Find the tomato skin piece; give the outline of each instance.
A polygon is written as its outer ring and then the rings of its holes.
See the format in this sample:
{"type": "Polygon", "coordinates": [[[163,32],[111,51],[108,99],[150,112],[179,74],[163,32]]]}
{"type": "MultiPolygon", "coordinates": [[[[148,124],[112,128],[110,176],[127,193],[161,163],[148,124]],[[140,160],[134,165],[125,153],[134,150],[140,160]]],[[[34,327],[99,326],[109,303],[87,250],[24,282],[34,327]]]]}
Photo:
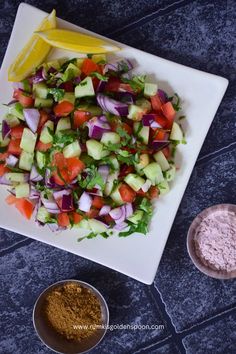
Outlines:
{"type": "Polygon", "coordinates": [[[4,175],[5,173],[9,172],[9,170],[4,164],[0,164],[0,177],[4,175]]]}
{"type": "Polygon", "coordinates": [[[72,212],[71,217],[72,215],[72,219],[74,223],[75,224],[81,223],[79,222],[83,220],[83,216],[78,213],[74,212],[72,212]]]}
{"type": "Polygon", "coordinates": [[[160,111],[161,111],[162,103],[157,93],[155,96],[151,96],[151,101],[152,109],[157,112],[160,111]]]}
{"type": "Polygon", "coordinates": [[[148,191],[149,198],[152,200],[153,199],[157,198],[159,195],[159,191],[158,187],[154,186],[153,187],[152,185],[148,191]]]}
{"type": "Polygon", "coordinates": [[[148,196],[146,192],[145,192],[141,189],[140,189],[136,192],[138,196],[147,197],[148,196]]]}
{"type": "Polygon", "coordinates": [[[0,161],[5,161],[8,156],[8,153],[6,152],[2,153],[0,153],[0,161]]]}
{"type": "Polygon", "coordinates": [[[153,131],[153,137],[152,135],[153,140],[165,140],[166,138],[166,131],[162,130],[158,128],[156,129],[152,129],[153,131]]]}
{"type": "Polygon", "coordinates": [[[54,112],[57,117],[66,116],[70,114],[74,109],[74,105],[71,102],[67,101],[62,101],[62,102],[57,104],[54,108],[54,112]]]}
{"type": "Polygon", "coordinates": [[[136,196],[136,195],[135,191],[126,184],[122,184],[119,189],[119,192],[123,201],[125,202],[132,203],[134,200],[136,196]]]}
{"type": "Polygon", "coordinates": [[[83,62],[81,68],[82,73],[83,73],[87,76],[91,74],[91,73],[95,71],[95,72],[98,71],[98,65],[90,59],[89,58],[85,58],[83,62]]]}
{"type": "Polygon", "coordinates": [[[97,209],[101,209],[104,205],[105,204],[104,199],[100,196],[94,196],[92,203],[92,207],[96,208],[97,209]]]}
{"type": "Polygon", "coordinates": [[[41,132],[42,128],[47,121],[49,120],[49,116],[48,113],[43,110],[38,111],[40,112],[40,118],[37,131],[39,133],[41,132]]]}
{"type": "Polygon", "coordinates": [[[19,156],[21,153],[22,149],[20,147],[21,139],[12,139],[9,144],[8,147],[8,153],[11,154],[19,156]]]}
{"type": "Polygon", "coordinates": [[[70,225],[70,221],[69,217],[67,213],[61,213],[57,215],[57,221],[59,226],[64,227],[68,227],[70,225]]]}
{"type": "Polygon", "coordinates": [[[85,165],[79,158],[75,157],[71,158],[67,158],[66,161],[70,181],[71,181],[75,178],[84,170],[85,166],[85,165]]]}
{"type": "Polygon", "coordinates": [[[133,131],[132,127],[126,123],[124,122],[122,125],[123,130],[124,130],[130,135],[132,135],[133,131]]]}
{"type": "Polygon", "coordinates": [[[62,83],[59,87],[63,89],[67,92],[73,92],[74,90],[74,86],[72,82],[71,81],[67,81],[67,82],[62,83]]]}
{"type": "Polygon", "coordinates": [[[10,134],[12,139],[21,139],[21,138],[23,134],[24,126],[18,125],[20,126],[13,127],[11,128],[11,132],[10,134]]]}
{"type": "Polygon", "coordinates": [[[104,216],[105,223],[109,225],[114,223],[114,221],[112,217],[108,214],[104,216]]]}
{"type": "Polygon", "coordinates": [[[56,166],[57,170],[53,171],[52,175],[53,175],[55,182],[59,185],[64,185],[67,183],[69,183],[80,174],[85,167],[85,165],[80,159],[76,157],[70,158],[65,158],[63,154],[63,153],[58,152],[54,154],[53,159],[52,166],[56,166]]]}
{"type": "Polygon", "coordinates": [[[18,100],[22,106],[26,108],[28,107],[32,107],[34,104],[34,100],[32,96],[27,95],[22,91],[20,91],[18,95],[18,100]]]}
{"type": "Polygon", "coordinates": [[[170,149],[168,145],[167,147],[166,147],[161,150],[166,158],[169,159],[170,157],[170,149]]]}
{"type": "Polygon", "coordinates": [[[128,174],[133,172],[134,171],[134,167],[133,166],[129,166],[125,164],[124,164],[122,165],[121,166],[119,175],[119,179],[120,178],[127,176],[128,174]]]}
{"type": "Polygon", "coordinates": [[[20,212],[26,219],[30,220],[31,217],[34,210],[34,206],[29,200],[22,198],[20,198],[15,204],[16,207],[20,212]]]}
{"type": "Polygon", "coordinates": [[[91,210],[85,213],[86,217],[91,218],[96,218],[98,216],[99,212],[99,210],[92,207],[93,208],[89,209],[91,210]]]}
{"type": "Polygon", "coordinates": [[[89,120],[91,115],[90,114],[89,112],[85,111],[76,110],[74,113],[74,118],[73,122],[74,128],[78,128],[84,124],[85,122],[89,120]]]}
{"type": "Polygon", "coordinates": [[[157,114],[155,118],[155,121],[159,124],[160,124],[162,128],[166,128],[168,124],[168,121],[166,117],[165,117],[161,114],[157,114]]]}
{"type": "Polygon", "coordinates": [[[49,143],[45,144],[40,141],[38,141],[36,145],[36,150],[38,151],[45,152],[51,148],[52,147],[52,143],[49,143]]]}

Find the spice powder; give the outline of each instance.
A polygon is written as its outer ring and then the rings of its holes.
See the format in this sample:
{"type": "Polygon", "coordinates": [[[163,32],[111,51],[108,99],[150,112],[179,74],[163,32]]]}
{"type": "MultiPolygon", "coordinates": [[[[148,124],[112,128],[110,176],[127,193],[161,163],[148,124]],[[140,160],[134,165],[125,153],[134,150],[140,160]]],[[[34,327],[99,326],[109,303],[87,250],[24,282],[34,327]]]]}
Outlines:
{"type": "Polygon", "coordinates": [[[56,287],[48,294],[46,298],[44,312],[47,320],[54,330],[69,340],[80,341],[92,335],[96,331],[98,326],[101,326],[101,307],[98,298],[90,291],[91,290],[74,283],[67,283],[67,284],[56,287]]]}

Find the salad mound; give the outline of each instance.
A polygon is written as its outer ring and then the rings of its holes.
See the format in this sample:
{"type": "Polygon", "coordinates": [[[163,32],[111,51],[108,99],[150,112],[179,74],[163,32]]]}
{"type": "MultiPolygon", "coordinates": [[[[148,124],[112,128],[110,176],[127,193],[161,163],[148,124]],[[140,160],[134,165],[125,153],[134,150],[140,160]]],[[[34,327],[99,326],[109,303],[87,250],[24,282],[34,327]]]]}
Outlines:
{"type": "Polygon", "coordinates": [[[170,97],[154,83],[146,82],[145,76],[132,74],[133,65],[129,59],[122,59],[107,63],[105,55],[90,55],[86,58],[76,58],[69,60],[56,60],[42,64],[34,73],[21,82],[14,83],[13,101],[8,104],[8,112],[2,122],[0,137],[0,183],[11,187],[9,196],[5,200],[10,205],[14,205],[26,219],[31,219],[33,214],[38,225],[48,225],[52,231],[62,230],[76,226],[89,230],[88,239],[100,235],[108,237],[116,230],[120,236],[127,236],[135,232],[146,234],[153,211],[152,200],[169,191],[169,182],[174,179],[176,169],[173,159],[176,146],[185,140],[180,124],[175,122],[176,114],[180,109],[179,99],[177,95],[170,97]]]}

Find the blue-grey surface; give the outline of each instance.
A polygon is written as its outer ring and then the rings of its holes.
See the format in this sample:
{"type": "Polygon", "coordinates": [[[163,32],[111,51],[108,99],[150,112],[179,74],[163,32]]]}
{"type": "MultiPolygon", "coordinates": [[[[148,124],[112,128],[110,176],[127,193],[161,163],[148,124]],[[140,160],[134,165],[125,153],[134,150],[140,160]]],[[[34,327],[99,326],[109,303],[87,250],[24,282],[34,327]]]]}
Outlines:
{"type": "MultiPolygon", "coordinates": [[[[119,330],[109,331],[100,345],[91,353],[118,354],[144,353],[155,354],[173,354],[177,353],[200,354],[222,353],[229,354],[236,352],[236,288],[235,281],[222,281],[209,278],[199,272],[190,261],[185,247],[186,233],[191,222],[197,213],[208,206],[219,203],[236,203],[235,177],[236,171],[236,162],[235,95],[236,89],[235,0],[211,0],[185,1],[159,0],[155,1],[141,0],[105,0],[99,1],[79,0],[55,1],[31,0],[26,2],[48,11],[55,7],[59,16],[86,28],[101,33],[128,44],[174,61],[226,77],[230,80],[230,84],[206,139],[175,220],[154,284],[150,286],[146,286],[121,274],[76,256],[4,230],[0,232],[0,254],[1,258],[0,271],[1,282],[0,305],[0,354],[47,354],[52,353],[40,341],[35,334],[31,319],[33,305],[38,295],[47,285],[64,278],[75,278],[87,281],[95,285],[104,295],[108,302],[111,314],[111,324],[118,324],[164,325],[164,329],[135,330],[119,330]]],[[[19,1],[2,1],[0,3],[0,59],[2,60],[10,34],[19,1]]],[[[202,115],[207,102],[198,102],[202,107],[202,115]]]]}

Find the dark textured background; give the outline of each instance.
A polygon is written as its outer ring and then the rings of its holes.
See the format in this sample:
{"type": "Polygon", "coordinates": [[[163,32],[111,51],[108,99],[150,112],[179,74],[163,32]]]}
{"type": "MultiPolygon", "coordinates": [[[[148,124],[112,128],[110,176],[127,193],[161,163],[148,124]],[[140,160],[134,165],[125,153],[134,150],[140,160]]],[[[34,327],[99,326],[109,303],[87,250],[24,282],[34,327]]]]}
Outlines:
{"type": "MultiPolygon", "coordinates": [[[[199,69],[224,76],[231,81],[202,149],[172,229],[154,284],[147,286],[109,269],[71,254],[10,232],[1,230],[0,235],[1,257],[0,272],[1,282],[0,305],[0,353],[8,354],[47,354],[52,353],[40,341],[35,334],[31,320],[33,304],[39,293],[48,285],[64,278],[78,278],[94,284],[104,295],[109,305],[111,316],[111,323],[148,324],[165,324],[165,330],[132,331],[122,330],[109,331],[101,344],[91,353],[98,354],[169,354],[182,353],[197,354],[236,353],[236,287],[234,281],[222,281],[208,278],[195,269],[187,254],[185,243],[187,230],[195,215],[208,206],[219,203],[236,203],[235,172],[236,161],[235,96],[236,89],[235,74],[236,64],[235,29],[235,0],[214,0],[178,1],[166,0],[105,0],[101,1],[75,0],[60,1],[52,0],[25,1],[48,12],[56,7],[58,16],[86,28],[154,54],[199,69]]],[[[0,58],[2,61],[20,0],[8,1],[0,0],[0,58]]],[[[198,102],[202,107],[202,115],[207,102],[198,102]]]]}

